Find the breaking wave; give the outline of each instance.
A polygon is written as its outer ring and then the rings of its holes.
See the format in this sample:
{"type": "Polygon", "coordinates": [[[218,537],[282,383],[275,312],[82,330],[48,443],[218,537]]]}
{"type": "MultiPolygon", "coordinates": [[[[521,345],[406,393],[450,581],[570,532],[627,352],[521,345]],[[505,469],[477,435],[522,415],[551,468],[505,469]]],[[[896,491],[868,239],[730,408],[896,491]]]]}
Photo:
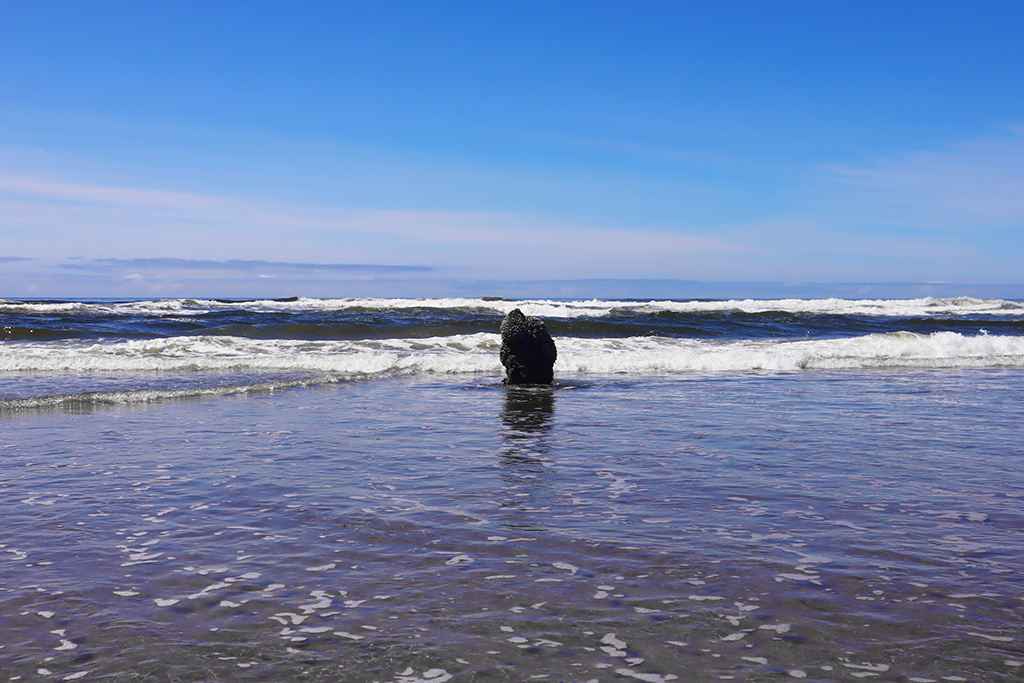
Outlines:
{"type": "MultiPolygon", "coordinates": [[[[317,341],[198,336],[105,343],[25,343],[0,346],[0,373],[271,372],[328,373],[349,376],[440,374],[499,374],[502,370],[498,357],[500,336],[488,333],[415,339],[317,341]]],[[[648,374],[697,372],[794,371],[818,369],[1024,367],[1024,337],[939,332],[926,335],[906,331],[837,339],[791,340],[703,340],[662,337],[596,338],[560,338],[556,371],[578,373],[625,373],[648,374]]]]}
{"type": "Polygon", "coordinates": [[[514,308],[520,308],[525,314],[542,317],[600,317],[625,312],[731,312],[758,313],[773,312],[834,315],[866,315],[907,317],[941,315],[1012,315],[1024,317],[1024,303],[997,299],[980,299],[968,297],[877,300],[816,299],[679,301],[598,300],[576,301],[541,300],[510,300],[490,297],[480,298],[396,299],[372,298],[320,299],[295,297],[290,299],[241,301],[233,300],[184,299],[113,302],[21,301],[0,300],[0,313],[84,313],[113,316],[134,315],[165,316],[198,315],[227,310],[271,313],[292,312],[322,312],[363,310],[390,311],[416,309],[489,311],[503,316],[514,308]]]}
{"type": "Polygon", "coordinates": [[[650,375],[924,369],[1024,368],[1024,303],[966,298],[894,300],[569,301],[474,298],[446,299],[296,299],[243,301],[182,299],[147,301],[0,301],[0,411],[63,406],[126,405],[186,397],[217,396],[386,377],[455,376],[501,379],[498,327],[503,316],[514,308],[545,319],[558,347],[556,378],[589,375],[650,375]]]}

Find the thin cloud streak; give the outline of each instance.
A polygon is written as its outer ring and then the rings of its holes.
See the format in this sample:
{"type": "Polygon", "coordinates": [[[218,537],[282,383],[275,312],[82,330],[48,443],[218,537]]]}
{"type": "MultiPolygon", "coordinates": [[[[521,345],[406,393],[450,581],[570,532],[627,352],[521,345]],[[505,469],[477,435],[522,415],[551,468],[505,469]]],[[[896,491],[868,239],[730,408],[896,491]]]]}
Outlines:
{"type": "Polygon", "coordinates": [[[257,273],[278,272],[313,274],[334,273],[377,273],[384,274],[413,273],[425,273],[434,269],[427,266],[400,266],[356,264],[270,262],[259,260],[232,260],[220,261],[168,258],[156,258],[124,259],[105,258],[81,262],[63,263],[57,266],[62,269],[95,272],[105,272],[129,270],[142,270],[168,272],[183,271],[220,271],[238,273],[257,273]]]}
{"type": "Polygon", "coordinates": [[[826,169],[826,180],[850,190],[850,199],[901,207],[917,215],[923,223],[939,221],[942,225],[969,220],[973,229],[979,224],[997,225],[1024,220],[1024,130],[1015,127],[1008,138],[980,138],[949,146],[942,151],[911,151],[896,155],[876,157],[872,162],[863,166],[833,166],[826,169]]]}
{"type": "Polygon", "coordinates": [[[16,229],[23,241],[18,247],[24,254],[26,234],[39,234],[40,251],[44,242],[48,256],[68,256],[52,253],[55,243],[89,258],[181,258],[208,261],[210,256],[226,254],[245,260],[263,260],[271,253],[290,262],[309,262],[311,258],[368,264],[445,268],[470,276],[550,277],[555,273],[571,277],[617,276],[690,277],[685,264],[699,265],[698,255],[743,254],[751,249],[718,239],[663,231],[586,226],[541,215],[471,211],[350,208],[178,192],[70,184],[8,174],[0,176],[0,193],[18,195],[0,200],[5,227],[16,229]]]}
{"type": "MultiPolygon", "coordinates": [[[[308,283],[315,275],[330,283],[338,274],[323,263],[345,268],[362,264],[359,279],[394,277],[430,280],[549,281],[603,278],[726,281],[934,281],[1011,282],[1018,278],[1019,227],[1024,219],[1024,129],[1014,129],[1002,137],[977,138],[936,151],[912,151],[880,157],[862,165],[834,165],[798,190],[790,211],[741,223],[723,223],[694,230],[679,219],[644,228],[587,224],[583,219],[541,213],[464,210],[356,207],[279,201],[267,196],[247,197],[66,182],[28,174],[0,173],[0,230],[9,254],[46,260],[49,273],[95,273],[103,263],[110,272],[169,281],[175,277],[284,277],[286,264],[298,264],[293,274],[308,283]],[[74,254],[88,260],[70,267],[55,265],[74,254]],[[224,264],[244,262],[266,264],[250,271],[224,264]]],[[[29,262],[4,261],[6,272],[27,272],[29,262]]]]}
{"type": "Polygon", "coordinates": [[[162,208],[184,210],[229,210],[233,208],[232,203],[223,198],[202,194],[160,190],[94,186],[65,183],[38,178],[6,174],[0,174],[0,192],[18,193],[46,200],[67,200],[88,203],[141,205],[151,209],[162,208]]]}

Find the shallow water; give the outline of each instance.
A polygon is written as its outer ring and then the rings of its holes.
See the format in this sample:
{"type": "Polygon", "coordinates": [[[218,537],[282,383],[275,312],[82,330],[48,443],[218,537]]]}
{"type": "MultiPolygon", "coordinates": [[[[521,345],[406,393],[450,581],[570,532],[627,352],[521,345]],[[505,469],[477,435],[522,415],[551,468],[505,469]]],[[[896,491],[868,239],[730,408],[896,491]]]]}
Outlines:
{"type": "Polygon", "coordinates": [[[445,681],[776,680],[1013,681],[1024,673],[1021,531],[1024,371],[1013,369],[638,376],[563,375],[552,388],[504,388],[498,376],[399,377],[141,405],[11,414],[0,420],[0,680],[174,680],[445,681]]]}

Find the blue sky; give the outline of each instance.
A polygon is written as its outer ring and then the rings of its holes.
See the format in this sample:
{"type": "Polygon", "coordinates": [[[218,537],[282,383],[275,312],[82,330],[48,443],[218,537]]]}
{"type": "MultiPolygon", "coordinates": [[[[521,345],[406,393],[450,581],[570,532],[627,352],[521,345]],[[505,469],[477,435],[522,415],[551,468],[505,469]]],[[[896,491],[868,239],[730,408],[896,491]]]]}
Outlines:
{"type": "MultiPolygon", "coordinates": [[[[691,283],[822,283],[845,295],[840,283],[950,283],[942,293],[968,293],[1024,282],[1024,47],[1024,9],[1019,3],[731,2],[444,3],[68,2],[5,3],[0,30],[0,296],[289,296],[500,294],[603,295],[599,282],[617,281],[617,294],[702,295],[691,283]]],[[[1024,297],[1024,287],[1008,288],[1002,295],[1024,297]]]]}

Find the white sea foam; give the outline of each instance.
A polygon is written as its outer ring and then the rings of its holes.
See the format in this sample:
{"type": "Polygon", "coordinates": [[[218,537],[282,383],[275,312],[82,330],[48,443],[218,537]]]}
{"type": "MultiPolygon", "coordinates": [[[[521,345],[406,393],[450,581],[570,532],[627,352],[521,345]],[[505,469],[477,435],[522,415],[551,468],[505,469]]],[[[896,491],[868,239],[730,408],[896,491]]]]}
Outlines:
{"type": "MultiPolygon", "coordinates": [[[[115,404],[164,400],[178,396],[210,395],[340,381],[352,378],[429,375],[503,375],[499,359],[500,335],[479,333],[428,338],[368,340],[271,340],[224,336],[193,336],[113,342],[24,342],[0,344],[0,373],[20,374],[127,375],[169,374],[189,377],[188,386],[157,389],[143,387],[90,394],[94,401],[115,404]],[[225,386],[198,378],[220,375],[244,374],[240,385],[225,386]]],[[[837,339],[787,340],[703,340],[657,337],[601,338],[559,338],[555,376],[628,374],[655,375],[763,372],[786,373],[822,370],[1024,368],[1024,337],[946,332],[927,334],[899,332],[837,339]]],[[[63,404],[75,396],[53,396],[1,401],[0,406],[17,410],[27,400],[35,407],[63,404]]]]}
{"type": "MultiPolygon", "coordinates": [[[[303,341],[299,340],[259,340],[237,337],[194,336],[122,342],[27,342],[0,345],[0,373],[267,372],[329,373],[353,376],[436,374],[500,374],[502,370],[498,357],[500,338],[497,334],[481,333],[417,339],[303,341]]],[[[766,371],[791,372],[810,370],[881,368],[969,368],[1024,367],[1024,337],[938,332],[928,335],[901,332],[840,339],[714,341],[656,337],[605,338],[559,338],[555,372],[601,374],[629,373],[654,374],[766,371]]]]}
{"type": "Polygon", "coordinates": [[[1024,316],[1024,303],[999,299],[980,299],[968,297],[946,298],[899,299],[853,300],[832,298],[763,300],[757,299],[715,301],[669,301],[661,300],[639,301],[590,300],[561,301],[538,299],[515,300],[472,298],[393,299],[381,298],[316,299],[306,298],[285,301],[267,300],[233,302],[227,301],[180,299],[112,303],[46,302],[27,303],[0,299],[0,313],[62,313],[79,312],[101,315],[191,316],[217,311],[234,310],[265,312],[343,311],[357,309],[386,310],[423,308],[485,310],[503,314],[519,307],[525,314],[544,317],[597,317],[628,311],[654,313],[664,311],[702,313],[739,311],[747,313],[781,312],[819,314],[897,316],[980,315],[1024,316]]]}
{"type": "Polygon", "coordinates": [[[968,336],[951,332],[939,332],[929,335],[906,333],[875,334],[852,338],[799,341],[732,341],[726,342],[648,337],[621,339],[579,339],[561,343],[557,369],[563,372],[665,374],[688,372],[739,372],[754,371],[787,372],[830,369],[1019,367],[1024,366],[1024,338],[986,335],[968,336]]]}

